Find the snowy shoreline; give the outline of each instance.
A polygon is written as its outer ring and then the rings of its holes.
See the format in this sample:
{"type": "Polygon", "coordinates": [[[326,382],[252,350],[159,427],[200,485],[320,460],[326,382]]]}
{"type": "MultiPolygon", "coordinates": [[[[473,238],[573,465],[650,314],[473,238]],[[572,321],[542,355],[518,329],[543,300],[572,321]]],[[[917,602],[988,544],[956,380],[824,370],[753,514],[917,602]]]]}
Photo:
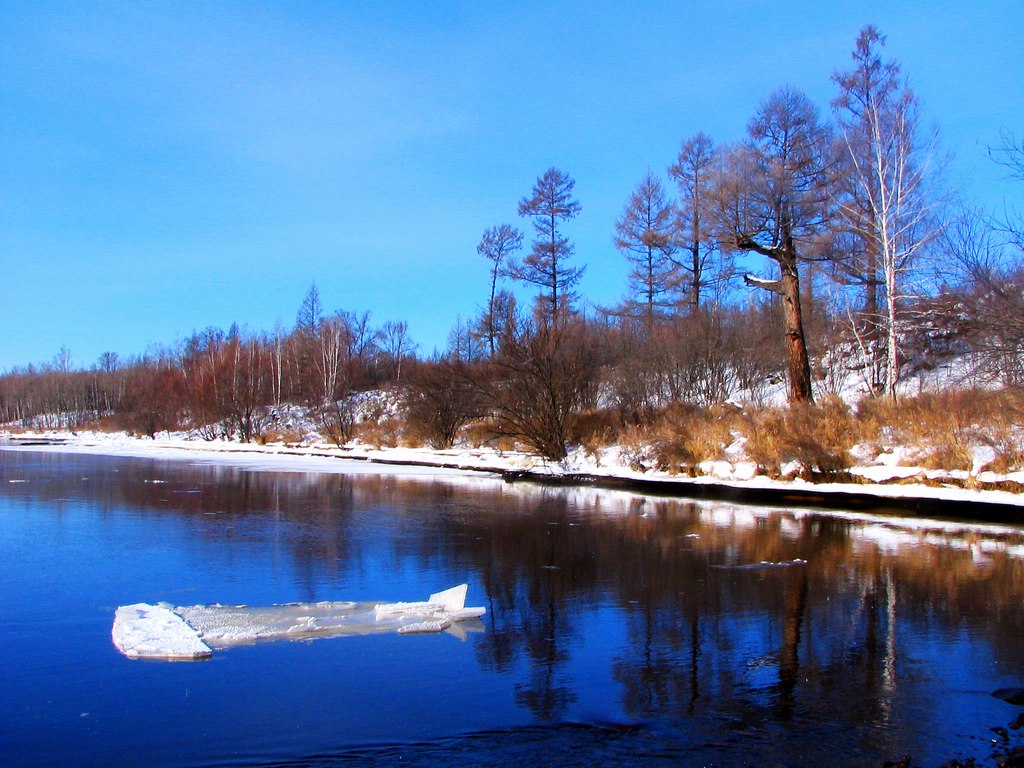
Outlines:
{"type": "MultiPolygon", "coordinates": [[[[863,479],[861,483],[811,482],[800,479],[777,480],[754,474],[744,467],[717,468],[720,473],[689,478],[653,470],[638,471],[609,460],[602,461],[578,451],[561,463],[553,463],[531,454],[483,449],[376,448],[364,445],[349,445],[341,448],[328,444],[260,444],[229,441],[202,441],[172,436],[154,439],[99,432],[72,433],[55,431],[36,433],[0,433],[0,448],[7,450],[37,450],[167,459],[242,460],[259,459],[260,468],[287,471],[335,472],[353,471],[351,462],[358,462],[359,472],[392,473],[407,475],[489,475],[511,482],[525,481],[563,485],[578,485],[682,498],[711,499],[744,503],[845,508],[852,510],[896,510],[922,516],[1024,523],[1024,495],[1007,491],[927,485],[912,480],[925,477],[935,482],[954,473],[939,473],[903,467],[856,467],[850,473],[863,479]]],[[[982,473],[972,476],[977,485],[1021,482],[1017,472],[1012,476],[982,473]]]]}

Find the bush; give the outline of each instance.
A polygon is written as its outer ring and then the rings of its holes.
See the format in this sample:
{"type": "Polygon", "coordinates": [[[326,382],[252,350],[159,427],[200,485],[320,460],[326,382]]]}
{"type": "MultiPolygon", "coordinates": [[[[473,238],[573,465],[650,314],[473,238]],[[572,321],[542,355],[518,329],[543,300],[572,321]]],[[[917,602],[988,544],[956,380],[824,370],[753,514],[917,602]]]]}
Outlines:
{"type": "Polygon", "coordinates": [[[419,437],[436,449],[451,448],[461,429],[472,419],[481,414],[480,387],[474,380],[469,366],[461,362],[439,361],[419,366],[403,397],[410,434],[419,437]]]}
{"type": "Polygon", "coordinates": [[[819,475],[829,475],[848,470],[851,464],[849,451],[856,442],[852,415],[849,408],[838,398],[826,398],[819,404],[794,405],[787,409],[765,409],[748,418],[742,430],[747,439],[745,448],[750,460],[756,463],[760,471],[771,476],[778,476],[783,466],[791,462],[798,462],[802,468],[798,474],[810,478],[819,475]]]}
{"type": "Polygon", "coordinates": [[[861,440],[887,447],[897,444],[919,446],[920,452],[916,461],[926,468],[972,470],[972,448],[987,444],[996,450],[997,458],[991,468],[1004,471],[1022,464],[1021,446],[1016,431],[1024,416],[1024,398],[1018,389],[992,390],[971,389],[922,394],[916,397],[897,400],[868,400],[861,403],[857,411],[861,440]]]}
{"type": "Polygon", "coordinates": [[[710,408],[701,408],[680,403],[676,403],[663,410],[648,431],[656,467],[660,470],[675,473],[693,474],[697,465],[703,461],[721,459],[725,454],[725,449],[735,441],[735,431],[740,411],[730,406],[717,406],[710,408]]]}
{"type": "Polygon", "coordinates": [[[341,447],[351,440],[355,433],[356,416],[354,398],[347,397],[343,399],[322,404],[314,410],[314,414],[322,434],[336,446],[341,447]]]}

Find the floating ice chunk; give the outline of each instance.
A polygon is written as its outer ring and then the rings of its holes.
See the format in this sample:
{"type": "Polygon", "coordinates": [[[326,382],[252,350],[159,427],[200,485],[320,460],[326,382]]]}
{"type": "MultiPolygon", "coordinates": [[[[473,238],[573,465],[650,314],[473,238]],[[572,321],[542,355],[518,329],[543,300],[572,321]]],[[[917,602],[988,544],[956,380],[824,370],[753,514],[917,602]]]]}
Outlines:
{"type": "Polygon", "coordinates": [[[120,652],[131,658],[158,658],[172,660],[191,660],[211,657],[212,649],[200,639],[199,633],[180,616],[165,606],[139,603],[120,607],[116,610],[112,633],[113,642],[120,652]]]}
{"type": "MultiPolygon", "coordinates": [[[[437,593],[431,594],[426,602],[404,602],[380,604],[375,606],[375,612],[378,618],[397,615],[415,615],[454,614],[465,610],[465,602],[468,590],[468,584],[462,584],[437,593]]],[[[484,609],[469,609],[480,612],[467,615],[462,618],[476,618],[483,615],[484,609]]]]}
{"type": "Polygon", "coordinates": [[[483,631],[482,623],[473,621],[486,614],[483,607],[464,607],[468,585],[460,586],[431,595],[428,601],[401,603],[333,602],[295,603],[257,607],[215,604],[178,607],[139,604],[117,608],[112,634],[115,645],[127,656],[172,659],[208,658],[213,651],[243,644],[284,639],[293,640],[396,632],[406,634],[448,631],[464,640],[467,632],[483,631]]]}
{"type": "Polygon", "coordinates": [[[462,584],[437,593],[431,594],[428,599],[428,603],[439,604],[448,612],[461,610],[465,607],[465,603],[468,591],[468,584],[462,584]]]}
{"type": "Polygon", "coordinates": [[[360,609],[356,602],[321,602],[317,603],[297,603],[260,607],[218,605],[178,607],[175,611],[200,632],[201,637],[208,643],[220,647],[252,643],[286,637],[295,638],[315,635],[356,634],[366,622],[360,620],[360,615],[368,612],[370,607],[367,603],[360,609]]]}
{"type": "Polygon", "coordinates": [[[486,614],[486,610],[484,607],[470,607],[448,612],[448,616],[454,621],[459,621],[479,618],[486,614]]]}
{"type": "Polygon", "coordinates": [[[419,602],[402,602],[378,604],[374,606],[375,615],[379,618],[392,616],[413,615],[429,615],[443,612],[443,607],[439,604],[426,601],[419,602]]]}
{"type": "Polygon", "coordinates": [[[399,627],[397,631],[400,634],[437,633],[449,628],[452,624],[451,620],[445,619],[439,620],[418,622],[399,627]]]}

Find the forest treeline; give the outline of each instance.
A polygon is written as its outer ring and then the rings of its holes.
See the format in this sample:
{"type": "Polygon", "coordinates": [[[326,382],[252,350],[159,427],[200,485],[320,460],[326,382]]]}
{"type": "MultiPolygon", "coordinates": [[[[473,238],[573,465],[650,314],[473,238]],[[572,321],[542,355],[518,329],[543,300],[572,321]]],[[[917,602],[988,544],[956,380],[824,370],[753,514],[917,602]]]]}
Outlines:
{"type": "MultiPolygon", "coordinates": [[[[900,384],[955,359],[959,385],[1012,393],[1024,383],[1024,226],[1013,215],[997,217],[973,208],[944,189],[942,156],[934,132],[923,129],[918,102],[897,62],[884,57],[885,38],[869,25],[856,39],[849,69],[832,74],[836,94],[825,112],[798,90],[785,86],[768,95],[749,120],[746,137],[722,144],[701,132],[687,138],[662,177],[650,171],[641,178],[609,232],[630,268],[624,299],[615,306],[593,307],[577,291],[585,268],[568,233],[581,208],[571,175],[554,167],[545,171],[517,205],[519,220],[532,234],[506,222],[485,229],[477,248],[488,272],[478,316],[455,322],[445,351],[420,357],[404,321],[374,326],[369,312],[325,311],[315,283],[300,305],[294,326],[269,332],[210,329],[128,361],[108,352],[88,370],[74,368],[65,349],[49,365],[13,370],[0,377],[0,419],[11,425],[76,429],[97,423],[148,435],[164,430],[191,429],[208,438],[269,439],[286,404],[306,407],[324,436],[340,444],[360,433],[359,393],[388,388],[401,403],[400,438],[446,448],[458,439],[515,442],[550,459],[561,459],[572,443],[629,441],[639,433],[656,436],[669,422],[677,439],[688,423],[725,421],[725,402],[761,406],[783,385],[792,409],[783,428],[813,430],[815,402],[855,390],[892,408],[909,397],[900,384]],[[511,284],[534,289],[533,302],[519,302],[511,284]]],[[[1024,146],[1009,133],[990,153],[1013,180],[1024,181],[1024,146]]]]}

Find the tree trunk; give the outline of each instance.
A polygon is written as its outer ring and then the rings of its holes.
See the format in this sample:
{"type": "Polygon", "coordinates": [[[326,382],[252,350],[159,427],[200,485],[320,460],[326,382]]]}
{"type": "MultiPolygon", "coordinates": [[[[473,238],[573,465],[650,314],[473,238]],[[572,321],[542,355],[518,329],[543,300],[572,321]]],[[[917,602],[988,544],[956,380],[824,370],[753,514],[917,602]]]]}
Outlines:
{"type": "MultiPolygon", "coordinates": [[[[895,401],[897,397],[897,387],[899,380],[899,331],[897,309],[895,301],[894,290],[890,291],[888,287],[890,282],[887,278],[887,293],[891,294],[887,302],[887,313],[886,317],[888,334],[886,340],[886,357],[885,394],[890,400],[895,401]]],[[[890,280],[895,284],[895,273],[890,280]]]]}
{"type": "MultiPolygon", "coordinates": [[[[868,351],[869,379],[872,392],[877,395],[882,389],[880,370],[880,348],[882,319],[879,308],[878,251],[877,242],[870,236],[865,243],[866,253],[865,315],[867,324],[865,331],[866,347],[868,351]]],[[[873,209],[867,214],[872,227],[871,231],[875,231],[876,219],[873,209]]]]}
{"type": "Polygon", "coordinates": [[[811,374],[802,319],[799,277],[795,257],[778,261],[781,268],[780,293],[782,298],[788,373],[791,404],[813,402],[811,374]]]}
{"type": "Polygon", "coordinates": [[[702,272],[700,258],[700,227],[698,215],[695,210],[693,219],[690,250],[692,275],[691,286],[691,311],[695,316],[699,309],[700,303],[700,294],[702,278],[702,272]]]}

